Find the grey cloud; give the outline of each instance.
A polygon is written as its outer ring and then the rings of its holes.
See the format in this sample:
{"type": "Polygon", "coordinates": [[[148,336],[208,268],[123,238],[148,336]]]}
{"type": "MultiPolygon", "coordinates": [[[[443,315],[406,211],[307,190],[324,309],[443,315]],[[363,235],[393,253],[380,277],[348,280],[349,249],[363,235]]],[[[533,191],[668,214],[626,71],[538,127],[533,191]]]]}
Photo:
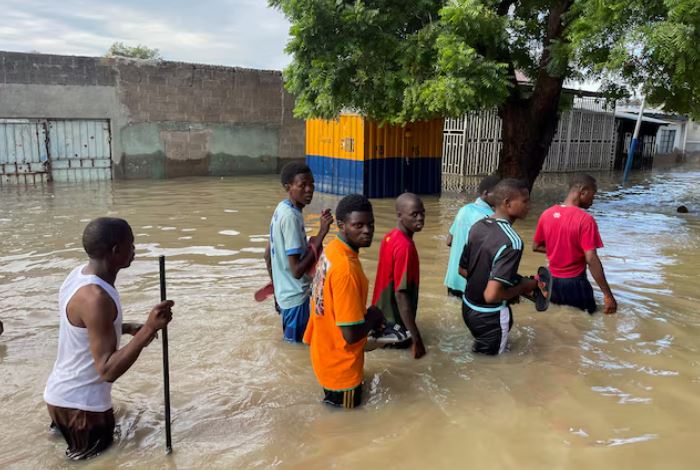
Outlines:
{"type": "Polygon", "coordinates": [[[3,14],[0,18],[0,50],[26,51],[35,50],[46,53],[86,55],[102,55],[113,42],[118,41],[134,45],[139,43],[159,49],[164,58],[171,60],[270,69],[280,69],[287,65],[290,59],[283,50],[286,43],[289,25],[281,13],[268,7],[265,0],[219,0],[194,2],[181,0],[133,1],[112,2],[104,0],[85,1],[77,0],[52,1],[38,0],[3,0],[3,14]]]}

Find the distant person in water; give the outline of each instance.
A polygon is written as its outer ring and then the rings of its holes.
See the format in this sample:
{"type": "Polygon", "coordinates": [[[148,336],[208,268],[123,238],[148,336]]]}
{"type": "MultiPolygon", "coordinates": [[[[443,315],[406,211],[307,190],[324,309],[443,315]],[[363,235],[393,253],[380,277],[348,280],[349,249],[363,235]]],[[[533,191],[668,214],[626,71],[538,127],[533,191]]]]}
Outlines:
{"type": "Polygon", "coordinates": [[[324,403],[337,407],[354,408],[361,404],[365,345],[369,331],[381,329],[385,321],[381,311],[373,306],[367,308],[368,281],[363,271],[358,255],[360,249],[371,246],[374,232],[374,218],[372,206],[367,198],[357,194],[344,197],[337,205],[336,218],[339,232],[336,238],[330,242],[321,256],[312,284],[311,315],[304,337],[304,342],[310,345],[311,362],[317,379],[324,391],[324,403]]]}
{"type": "Polygon", "coordinates": [[[291,162],[284,166],[281,172],[281,183],[288,194],[288,198],[279,203],[272,217],[270,228],[270,237],[265,254],[266,267],[274,286],[275,299],[281,311],[284,341],[301,343],[309,316],[310,277],[308,273],[318,261],[317,256],[322,250],[323,240],[328,233],[333,220],[330,210],[323,211],[320,216],[320,227],[317,235],[308,241],[302,211],[305,206],[311,203],[315,187],[312,172],[305,163],[291,162]]]}
{"type": "Polygon", "coordinates": [[[597,182],[593,177],[585,174],[578,174],[571,179],[568,194],[563,203],[555,205],[544,211],[539,219],[534,238],[534,251],[547,254],[552,279],[551,303],[567,305],[592,313],[596,311],[596,305],[591,284],[588,280],[586,270],[587,266],[604,295],[604,312],[609,314],[616,313],[617,303],[607,282],[601,261],[598,256],[597,249],[602,248],[603,244],[595,219],[586,211],[593,203],[597,190],[597,182]]]}
{"type": "Polygon", "coordinates": [[[450,228],[446,243],[450,250],[448,265],[444,281],[448,294],[462,299],[466,285],[466,281],[459,273],[459,262],[464,246],[468,239],[469,231],[474,223],[493,214],[493,209],[491,205],[491,197],[493,189],[500,180],[499,176],[491,175],[483,178],[478,188],[478,196],[475,201],[460,208],[450,228]]]}
{"type": "Polygon", "coordinates": [[[526,217],[529,211],[530,201],[529,191],[524,182],[513,179],[504,179],[494,187],[492,199],[495,211],[491,217],[480,220],[473,225],[459,262],[459,273],[468,280],[463,298],[462,313],[464,322],[474,337],[473,352],[493,355],[501,354],[505,351],[509,334],[513,324],[513,317],[509,302],[521,295],[530,294],[538,287],[538,281],[530,278],[524,278],[517,273],[522,255],[523,245],[522,240],[512,227],[513,222],[526,217]]]}
{"type": "Polygon", "coordinates": [[[427,353],[422,338],[416,323],[416,317],[418,305],[420,270],[418,252],[413,240],[414,234],[422,230],[425,222],[425,209],[422,201],[416,194],[404,193],[397,198],[395,205],[397,216],[397,226],[383,237],[381,244],[372,301],[383,313],[387,321],[386,328],[382,331],[375,332],[379,344],[384,340],[389,339],[394,347],[411,347],[414,358],[418,359],[427,353]]]}
{"type": "Polygon", "coordinates": [[[155,337],[157,332],[171,322],[173,301],[162,301],[151,310],[145,324],[123,323],[119,294],[114,286],[119,270],[129,267],[134,257],[134,238],[131,228],[125,220],[114,218],[99,218],[89,222],[83,233],[83,246],[89,258],[88,263],[75,268],[67,277],[59,291],[59,324],[58,355],[44,392],[44,397],[52,423],[60,432],[68,444],[66,455],[73,460],[81,460],[97,455],[112,444],[115,425],[111,395],[112,384],[132,366],[141,352],[155,337]],[[129,334],[134,337],[126,346],[119,348],[122,334],[129,334]]]}

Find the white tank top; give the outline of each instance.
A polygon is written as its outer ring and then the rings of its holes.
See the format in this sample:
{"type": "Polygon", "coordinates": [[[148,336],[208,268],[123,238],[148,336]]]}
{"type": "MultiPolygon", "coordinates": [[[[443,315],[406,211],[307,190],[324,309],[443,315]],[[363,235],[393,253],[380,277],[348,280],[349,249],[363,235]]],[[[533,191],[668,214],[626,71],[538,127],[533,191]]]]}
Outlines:
{"type": "Polygon", "coordinates": [[[85,265],[73,270],[65,280],[59,292],[59,328],[58,355],[44,392],[44,402],[54,406],[94,412],[103,412],[112,408],[111,393],[112,384],[104,381],[100,377],[95,366],[95,362],[89,347],[87,328],[76,327],[69,322],[66,310],[68,303],[78,290],[84,286],[94,284],[100,286],[113,300],[117,308],[117,316],[113,323],[118,349],[122,332],[122,312],[119,296],[115,288],[97,276],[82,274],[85,265]]]}

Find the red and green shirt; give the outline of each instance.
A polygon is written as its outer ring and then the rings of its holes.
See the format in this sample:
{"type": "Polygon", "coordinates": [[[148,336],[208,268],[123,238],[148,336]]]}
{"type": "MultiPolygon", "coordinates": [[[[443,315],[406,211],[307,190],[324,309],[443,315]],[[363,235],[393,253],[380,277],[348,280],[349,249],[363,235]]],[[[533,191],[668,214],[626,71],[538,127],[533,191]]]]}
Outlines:
{"type": "Polygon", "coordinates": [[[396,228],[383,237],[380,247],[378,264],[372,301],[383,313],[388,321],[400,324],[405,327],[401,319],[396,298],[396,292],[404,291],[409,295],[413,310],[417,311],[419,288],[419,257],[414,241],[400,230],[396,228]]]}

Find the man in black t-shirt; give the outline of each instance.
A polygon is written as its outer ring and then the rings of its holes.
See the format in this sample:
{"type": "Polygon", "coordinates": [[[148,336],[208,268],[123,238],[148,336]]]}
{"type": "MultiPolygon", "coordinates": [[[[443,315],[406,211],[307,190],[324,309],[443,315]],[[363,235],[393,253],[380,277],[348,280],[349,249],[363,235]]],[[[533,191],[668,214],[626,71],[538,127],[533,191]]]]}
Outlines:
{"type": "Polygon", "coordinates": [[[505,350],[509,332],[513,323],[512,313],[507,301],[523,294],[530,294],[537,286],[537,281],[517,275],[522,253],[523,244],[522,240],[512,227],[514,220],[525,218],[529,210],[529,190],[523,182],[513,179],[504,179],[496,185],[493,192],[495,214],[474,224],[470,230],[468,241],[463,250],[459,265],[459,273],[468,280],[463,299],[462,311],[464,321],[475,339],[473,351],[493,355],[500,354],[505,350]]]}

